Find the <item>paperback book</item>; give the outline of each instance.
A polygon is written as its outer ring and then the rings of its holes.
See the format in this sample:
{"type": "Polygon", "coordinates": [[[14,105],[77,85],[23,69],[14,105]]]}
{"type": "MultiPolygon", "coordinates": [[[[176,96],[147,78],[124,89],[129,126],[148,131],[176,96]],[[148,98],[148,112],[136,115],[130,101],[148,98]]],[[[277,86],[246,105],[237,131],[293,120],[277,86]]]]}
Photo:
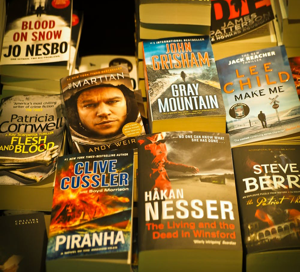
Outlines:
{"type": "Polygon", "coordinates": [[[300,145],[271,145],[257,144],[257,145],[237,147],[233,149],[233,157],[240,212],[243,240],[249,258],[246,266],[255,269],[250,271],[262,271],[259,267],[259,263],[255,263],[256,258],[264,258],[264,263],[263,267],[268,271],[279,271],[278,267],[283,268],[295,267],[299,265],[299,258],[294,258],[300,254],[300,207],[299,209],[300,195],[299,176],[300,164],[299,155],[300,149],[300,145]],[[283,252],[288,249],[288,253],[283,252]]]}
{"type": "Polygon", "coordinates": [[[65,107],[66,119],[68,123],[69,139],[69,145],[72,153],[77,153],[94,152],[108,150],[132,148],[136,146],[135,137],[145,133],[143,124],[128,70],[125,66],[119,65],[116,66],[87,71],[65,77],[61,79],[61,89],[65,107]]]}
{"type": "Polygon", "coordinates": [[[130,271],[131,262],[133,203],[133,184],[135,177],[135,162],[133,150],[87,153],[66,155],[59,157],[53,197],[53,201],[46,261],[47,271],[64,271],[68,270],[85,271],[96,271],[96,269],[104,271],[130,271]]]}
{"type": "Polygon", "coordinates": [[[228,40],[239,36],[247,33],[273,20],[274,16],[270,0],[259,1],[245,0],[236,1],[228,0],[211,0],[211,30],[210,35],[212,43],[216,43],[228,40]]]}
{"type": "Polygon", "coordinates": [[[221,132],[225,132],[225,110],[221,92],[217,70],[210,41],[208,36],[201,36],[197,37],[173,38],[143,41],[144,61],[144,68],[145,84],[148,103],[148,117],[150,129],[152,133],[163,131],[190,130],[221,132]]]}
{"type": "Polygon", "coordinates": [[[1,271],[11,271],[26,272],[30,271],[35,272],[45,272],[45,262],[47,239],[46,227],[43,213],[29,213],[27,214],[23,214],[0,216],[0,267],[1,271]]]}
{"type": "Polygon", "coordinates": [[[0,73],[9,76],[16,74],[20,77],[31,78],[39,78],[56,79],[61,75],[68,75],[68,62],[70,54],[71,25],[72,7],[72,1],[41,1],[19,0],[11,0],[7,7],[7,13],[6,26],[4,32],[0,66],[0,73]]]}
{"type": "Polygon", "coordinates": [[[90,55],[81,57],[80,60],[78,70],[79,74],[80,73],[88,71],[93,70],[104,68],[117,66],[121,65],[125,66],[128,70],[130,77],[132,85],[132,87],[134,90],[138,89],[137,64],[137,62],[135,56],[115,55],[104,55],[101,54],[97,55],[90,55]]]}
{"type": "Polygon", "coordinates": [[[232,147],[259,141],[267,141],[273,139],[291,137],[300,133],[300,104],[294,82],[286,51],[284,46],[277,46],[236,55],[218,60],[217,65],[226,112],[226,121],[232,147]]]}
{"type": "Polygon", "coordinates": [[[64,142],[65,120],[63,114],[62,103],[59,95],[17,95],[6,97],[1,100],[0,111],[0,122],[1,126],[0,137],[0,149],[1,153],[0,160],[0,209],[14,209],[37,210],[42,211],[51,209],[51,205],[54,175],[57,159],[62,149],[64,142]]]}
{"type": "Polygon", "coordinates": [[[238,209],[230,145],[228,135],[224,133],[181,131],[179,132],[164,132],[138,137],[138,190],[139,194],[138,205],[138,234],[139,244],[138,269],[142,271],[183,271],[188,267],[190,271],[206,271],[242,271],[242,247],[238,209]]]}
{"type": "Polygon", "coordinates": [[[293,78],[297,92],[300,101],[300,56],[295,56],[297,57],[289,57],[289,62],[291,69],[293,78]]]}
{"type": "Polygon", "coordinates": [[[56,161],[62,147],[65,125],[65,120],[63,116],[62,105],[61,100],[59,95],[17,95],[1,99],[0,111],[1,113],[0,117],[1,129],[0,135],[1,143],[0,148],[2,152],[0,160],[1,185],[22,185],[36,183],[40,182],[55,171],[56,161]]]}

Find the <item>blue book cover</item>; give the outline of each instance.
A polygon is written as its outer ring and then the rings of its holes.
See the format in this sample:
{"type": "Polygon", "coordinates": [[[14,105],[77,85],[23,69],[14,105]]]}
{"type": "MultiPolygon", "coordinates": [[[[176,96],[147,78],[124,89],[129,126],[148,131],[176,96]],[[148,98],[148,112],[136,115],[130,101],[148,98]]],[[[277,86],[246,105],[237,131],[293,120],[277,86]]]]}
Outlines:
{"type": "Polygon", "coordinates": [[[219,60],[216,62],[220,80],[222,93],[226,110],[226,122],[232,148],[233,147],[259,141],[268,140],[295,134],[300,131],[300,105],[285,47],[282,45],[236,55],[219,60]]]}
{"type": "Polygon", "coordinates": [[[82,259],[87,258],[102,259],[103,262],[116,259],[121,263],[130,264],[132,232],[132,217],[134,169],[134,154],[133,150],[96,153],[92,154],[84,153],[80,155],[68,155],[59,158],[54,190],[51,219],[49,230],[49,240],[47,250],[47,264],[51,270],[54,266],[53,262],[57,260],[63,260],[58,263],[66,262],[76,258],[82,259]]]}
{"type": "MultiPolygon", "coordinates": [[[[216,117],[225,117],[224,105],[220,89],[220,85],[215,61],[209,36],[192,37],[168,38],[163,39],[143,41],[145,79],[149,109],[149,118],[151,122],[179,118],[182,123],[183,118],[216,117]]],[[[194,129],[194,130],[201,125],[199,123],[194,129]]]]}

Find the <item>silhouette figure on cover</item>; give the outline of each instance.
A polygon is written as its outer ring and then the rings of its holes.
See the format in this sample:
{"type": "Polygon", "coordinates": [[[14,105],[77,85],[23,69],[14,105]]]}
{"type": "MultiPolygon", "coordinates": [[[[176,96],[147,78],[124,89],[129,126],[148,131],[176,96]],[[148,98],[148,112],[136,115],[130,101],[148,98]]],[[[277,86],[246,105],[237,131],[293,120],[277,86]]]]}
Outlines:
{"type": "Polygon", "coordinates": [[[187,76],[185,72],[183,70],[180,75],[182,78],[185,83],[186,76],[187,76]]]}
{"type": "Polygon", "coordinates": [[[266,116],[261,110],[260,113],[258,115],[258,119],[261,121],[262,125],[263,128],[267,128],[266,116]]]}

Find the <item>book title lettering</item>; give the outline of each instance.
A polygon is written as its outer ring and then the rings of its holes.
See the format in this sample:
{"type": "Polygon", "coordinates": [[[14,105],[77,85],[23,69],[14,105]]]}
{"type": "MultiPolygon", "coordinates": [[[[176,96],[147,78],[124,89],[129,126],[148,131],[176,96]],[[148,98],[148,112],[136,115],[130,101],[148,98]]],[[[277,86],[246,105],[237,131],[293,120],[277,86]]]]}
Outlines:
{"type": "Polygon", "coordinates": [[[212,95],[200,96],[199,91],[198,83],[188,83],[184,84],[172,84],[171,89],[172,97],[165,97],[164,99],[158,98],[157,100],[159,111],[160,113],[180,111],[206,110],[207,109],[219,108],[218,100],[216,95],[212,95]]]}
{"type": "Polygon", "coordinates": [[[180,42],[176,43],[172,43],[166,44],[166,50],[165,54],[152,56],[151,59],[153,70],[176,69],[184,68],[201,67],[204,65],[210,66],[210,61],[209,57],[208,52],[203,52],[203,56],[201,52],[193,53],[191,42],[180,42]]]}
{"type": "Polygon", "coordinates": [[[287,174],[290,173],[299,173],[298,167],[297,163],[288,163],[284,166],[280,164],[260,164],[262,165],[257,164],[253,166],[253,173],[257,175],[262,175],[257,177],[259,178],[254,177],[244,178],[243,180],[245,187],[244,193],[251,193],[256,191],[260,189],[260,190],[264,191],[268,190],[285,189],[300,188],[300,174],[287,174]],[[281,173],[286,175],[277,175],[281,173]]]}
{"type": "MultiPolygon", "coordinates": [[[[61,40],[62,34],[62,30],[54,30],[56,24],[54,20],[45,20],[41,21],[23,21],[21,25],[21,30],[19,33],[18,31],[13,34],[13,42],[18,43],[23,42],[27,42],[30,40],[34,42],[41,41],[61,40]],[[35,29],[37,31],[31,31],[35,29]]],[[[50,55],[63,54],[67,52],[69,46],[67,41],[63,41],[59,43],[55,42],[51,43],[41,43],[39,44],[35,43],[26,45],[25,54],[26,57],[31,56],[46,56],[50,55]]],[[[14,45],[9,45],[7,53],[2,55],[7,58],[12,57],[18,57],[21,55],[22,47],[18,44],[14,45]]]]}
{"type": "Polygon", "coordinates": [[[114,160],[97,160],[92,162],[92,163],[88,161],[75,163],[74,168],[74,176],[66,176],[61,179],[60,186],[60,190],[77,189],[81,188],[85,189],[90,187],[92,188],[96,188],[100,186],[108,188],[108,187],[129,186],[129,174],[126,172],[117,172],[116,166],[117,160],[113,159],[114,160]]]}

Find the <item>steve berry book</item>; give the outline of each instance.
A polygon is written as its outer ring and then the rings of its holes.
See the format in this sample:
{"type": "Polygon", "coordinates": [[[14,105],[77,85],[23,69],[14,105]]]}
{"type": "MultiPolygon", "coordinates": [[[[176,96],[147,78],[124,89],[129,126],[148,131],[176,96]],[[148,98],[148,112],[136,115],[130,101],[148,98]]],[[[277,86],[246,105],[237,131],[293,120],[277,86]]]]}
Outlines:
{"type": "Polygon", "coordinates": [[[274,16],[270,0],[259,1],[249,0],[239,0],[235,1],[231,0],[211,0],[211,26],[210,37],[212,43],[217,43],[231,39],[242,35],[254,30],[259,27],[273,20],[274,16]]]}
{"type": "MultiPolygon", "coordinates": [[[[275,256],[277,250],[300,250],[300,210],[299,161],[300,145],[271,145],[257,144],[250,146],[244,146],[233,149],[233,155],[237,189],[240,209],[241,213],[241,224],[243,231],[243,239],[247,253],[269,252],[273,251],[275,256]]],[[[290,260],[291,264],[299,260],[290,260]]],[[[276,256],[280,256],[280,252],[276,256]]]]}
{"type": "Polygon", "coordinates": [[[133,184],[135,177],[135,163],[133,150],[119,151],[75,154],[64,156],[59,158],[54,190],[51,219],[49,230],[49,240],[47,250],[46,267],[48,271],[64,271],[68,270],[85,271],[96,271],[96,269],[106,271],[112,270],[119,271],[130,271],[131,261],[133,197],[133,184]]]}
{"type": "Polygon", "coordinates": [[[68,124],[69,140],[70,149],[72,153],[79,153],[131,148],[136,146],[135,137],[145,133],[144,127],[135,94],[128,70],[125,66],[118,65],[109,67],[86,71],[77,74],[71,75],[61,79],[61,91],[65,107],[65,113],[68,124]]]}
{"type": "Polygon", "coordinates": [[[199,271],[199,266],[204,271],[242,271],[242,247],[239,218],[231,152],[228,135],[224,133],[220,133],[189,131],[180,132],[162,132],[138,137],[138,190],[139,194],[138,207],[138,246],[139,250],[138,265],[140,271],[183,271],[188,267],[190,271],[199,271]]]}
{"type": "Polygon", "coordinates": [[[226,112],[226,121],[232,147],[259,141],[264,141],[289,137],[293,135],[298,135],[300,130],[300,104],[285,48],[286,47],[282,45],[236,55],[218,60],[217,65],[226,112]]]}
{"type": "Polygon", "coordinates": [[[208,36],[169,38],[154,40],[143,41],[145,85],[148,103],[148,116],[150,131],[154,133],[162,131],[191,130],[221,132],[225,132],[225,111],[214,57],[210,41],[208,36]]]}

